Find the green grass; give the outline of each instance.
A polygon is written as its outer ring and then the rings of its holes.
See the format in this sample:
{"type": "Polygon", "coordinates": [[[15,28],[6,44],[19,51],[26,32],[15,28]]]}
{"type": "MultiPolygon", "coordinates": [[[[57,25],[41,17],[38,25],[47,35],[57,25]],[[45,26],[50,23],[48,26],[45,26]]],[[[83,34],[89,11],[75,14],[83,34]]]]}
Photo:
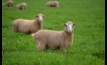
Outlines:
{"type": "MultiPolygon", "coordinates": [[[[60,2],[60,6],[61,7],[57,8],[46,7],[45,4],[48,0],[22,0],[14,0],[14,6],[12,7],[7,7],[3,5],[2,6],[2,64],[5,65],[105,65],[105,6],[105,1],[103,0],[57,0],[60,2]],[[53,50],[49,49],[45,51],[39,52],[37,52],[35,48],[36,46],[35,42],[31,35],[27,35],[20,33],[13,33],[12,30],[12,24],[14,20],[19,18],[30,19],[35,19],[35,15],[39,13],[41,13],[45,15],[46,17],[44,20],[43,24],[43,28],[45,29],[56,30],[63,30],[63,24],[68,21],[73,21],[76,25],[74,28],[74,34],[75,34],[74,38],[74,42],[73,46],[66,49],[65,52],[63,52],[59,50],[53,50]],[[27,9],[22,11],[18,10],[15,6],[17,4],[24,1],[28,4],[27,9]]],[[[4,3],[8,0],[2,0],[2,3],[4,3]]]]}

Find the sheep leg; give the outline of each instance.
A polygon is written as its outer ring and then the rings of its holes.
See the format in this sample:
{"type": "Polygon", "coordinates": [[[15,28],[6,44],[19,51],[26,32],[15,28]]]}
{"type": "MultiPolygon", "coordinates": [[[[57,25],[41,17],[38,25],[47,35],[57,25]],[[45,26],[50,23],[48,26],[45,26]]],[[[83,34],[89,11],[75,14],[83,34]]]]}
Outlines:
{"type": "Polygon", "coordinates": [[[24,33],[26,34],[30,34],[32,32],[30,31],[26,32],[24,33]]]}
{"type": "Polygon", "coordinates": [[[26,9],[26,7],[23,8],[26,9]]]}
{"type": "Polygon", "coordinates": [[[63,51],[64,51],[65,48],[64,47],[60,47],[60,50],[63,51]]]}
{"type": "Polygon", "coordinates": [[[26,8],[24,7],[21,9],[24,10],[26,8]]]}
{"type": "Polygon", "coordinates": [[[10,5],[13,6],[13,4],[10,5]]]}
{"type": "Polygon", "coordinates": [[[44,43],[40,42],[38,42],[37,45],[37,51],[42,51],[46,48],[45,47],[44,43]]]}
{"type": "Polygon", "coordinates": [[[23,10],[24,10],[23,6],[22,9],[23,10]]]}
{"type": "Polygon", "coordinates": [[[58,48],[62,51],[64,51],[65,47],[66,46],[62,45],[58,48]]]}

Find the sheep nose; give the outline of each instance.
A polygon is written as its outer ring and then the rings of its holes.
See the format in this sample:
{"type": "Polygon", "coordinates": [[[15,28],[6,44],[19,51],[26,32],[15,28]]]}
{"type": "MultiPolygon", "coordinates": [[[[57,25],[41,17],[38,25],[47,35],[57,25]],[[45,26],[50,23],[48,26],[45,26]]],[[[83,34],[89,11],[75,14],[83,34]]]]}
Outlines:
{"type": "Polygon", "coordinates": [[[68,30],[69,33],[73,32],[71,31],[73,30],[68,30]]]}
{"type": "Polygon", "coordinates": [[[43,18],[41,17],[39,17],[39,21],[42,22],[43,18]]]}
{"type": "Polygon", "coordinates": [[[71,25],[67,25],[67,29],[70,34],[72,31],[72,26],[71,25]]]}

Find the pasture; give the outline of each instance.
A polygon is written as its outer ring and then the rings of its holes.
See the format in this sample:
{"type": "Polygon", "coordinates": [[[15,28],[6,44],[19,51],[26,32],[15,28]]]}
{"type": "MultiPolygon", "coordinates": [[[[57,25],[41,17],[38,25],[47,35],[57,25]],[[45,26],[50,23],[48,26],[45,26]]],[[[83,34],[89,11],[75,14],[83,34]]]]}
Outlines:
{"type": "MultiPolygon", "coordinates": [[[[45,4],[45,3],[50,0],[13,0],[14,2],[14,6],[12,7],[7,7],[4,5],[2,5],[2,65],[105,65],[105,1],[103,0],[58,0],[59,2],[59,8],[47,7],[45,4]],[[39,13],[41,13],[45,15],[46,16],[43,22],[43,29],[55,30],[60,31],[64,29],[63,24],[67,22],[68,21],[73,21],[76,25],[74,28],[74,39],[73,46],[65,49],[65,51],[63,52],[59,50],[55,50],[49,49],[45,51],[40,52],[36,51],[36,44],[34,40],[31,35],[26,35],[22,33],[13,33],[12,30],[12,24],[14,20],[19,18],[30,19],[35,19],[35,15],[39,13]],[[27,9],[22,11],[17,8],[16,5],[21,2],[26,2],[27,4],[27,9]]],[[[4,3],[8,0],[2,0],[2,3],[4,3]]]]}

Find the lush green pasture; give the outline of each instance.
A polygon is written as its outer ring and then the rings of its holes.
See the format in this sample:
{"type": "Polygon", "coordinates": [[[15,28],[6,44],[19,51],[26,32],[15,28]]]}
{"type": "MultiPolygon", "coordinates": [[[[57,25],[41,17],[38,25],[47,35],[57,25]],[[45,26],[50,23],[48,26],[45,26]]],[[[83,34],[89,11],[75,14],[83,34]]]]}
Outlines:
{"type": "MultiPolygon", "coordinates": [[[[12,7],[7,7],[4,5],[2,5],[2,65],[104,65],[105,63],[105,8],[105,4],[104,0],[58,0],[60,4],[60,7],[58,8],[53,8],[45,6],[45,3],[49,0],[14,0],[14,6],[12,7]],[[73,46],[68,48],[63,52],[59,50],[54,50],[48,49],[47,51],[37,52],[35,47],[36,47],[35,41],[34,40],[31,35],[27,35],[20,33],[13,33],[12,30],[12,22],[16,19],[20,18],[29,19],[35,19],[35,15],[39,13],[41,13],[45,15],[46,16],[43,23],[43,29],[58,30],[63,30],[63,24],[68,21],[73,21],[76,25],[74,28],[74,34],[75,34],[74,38],[74,42],[73,46]],[[15,5],[21,2],[26,2],[27,4],[27,9],[22,11],[18,10],[15,5]]],[[[8,0],[2,0],[2,3],[4,3],[8,0]]]]}

